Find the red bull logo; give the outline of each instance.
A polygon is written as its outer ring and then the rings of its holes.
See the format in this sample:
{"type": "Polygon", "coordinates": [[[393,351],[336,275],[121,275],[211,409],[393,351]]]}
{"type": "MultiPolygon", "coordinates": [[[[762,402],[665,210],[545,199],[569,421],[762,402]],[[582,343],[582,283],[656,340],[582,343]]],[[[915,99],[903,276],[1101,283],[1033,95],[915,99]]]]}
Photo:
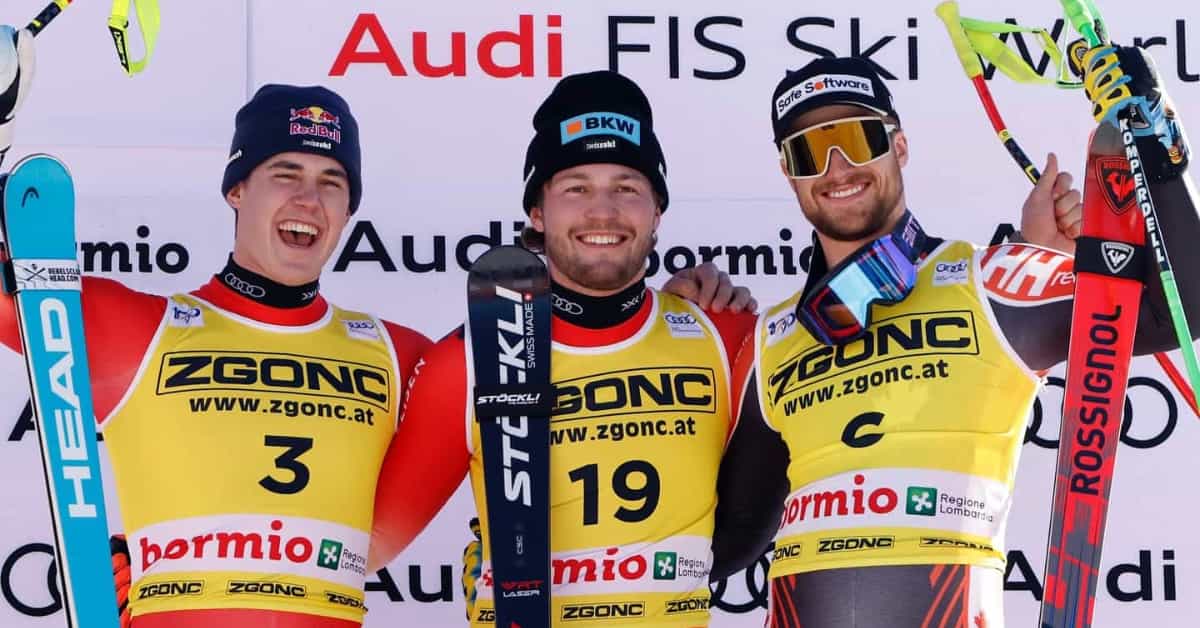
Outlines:
{"type": "Polygon", "coordinates": [[[313,136],[339,143],[341,139],[340,118],[323,107],[313,106],[290,109],[289,124],[289,135],[304,135],[313,136]]]}
{"type": "Polygon", "coordinates": [[[294,108],[290,110],[290,121],[305,120],[317,124],[333,125],[335,127],[340,128],[340,121],[339,117],[334,115],[324,108],[315,106],[311,106],[298,109],[294,108]]]}

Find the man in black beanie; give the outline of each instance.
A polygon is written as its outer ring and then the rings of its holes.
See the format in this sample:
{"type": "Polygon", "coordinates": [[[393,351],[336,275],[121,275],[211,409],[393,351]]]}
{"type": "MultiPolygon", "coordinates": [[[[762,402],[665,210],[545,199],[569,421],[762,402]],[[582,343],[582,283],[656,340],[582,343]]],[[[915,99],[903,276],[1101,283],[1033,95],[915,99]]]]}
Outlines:
{"type": "MultiPolygon", "coordinates": [[[[416,331],[327,303],[318,291],[318,278],[361,197],[359,129],[343,98],[325,88],[267,84],[240,111],[220,192],[236,214],[233,250],[225,267],[200,289],[165,297],[136,292],[112,280],[84,277],[82,296],[96,414],[112,461],[116,490],[127,538],[114,538],[114,565],[123,624],[141,628],[220,626],[290,626],[294,628],[352,628],[361,625],[376,478],[394,431],[405,386],[429,340],[416,331]]],[[[12,298],[0,295],[0,343],[20,351],[12,298]]]]}
{"type": "MultiPolygon", "coordinates": [[[[643,270],[654,242],[659,220],[669,201],[664,156],[654,131],[652,111],[644,94],[632,81],[614,72],[595,72],[567,77],[558,83],[533,116],[535,135],[528,148],[525,160],[523,206],[533,226],[526,243],[545,243],[552,278],[562,286],[585,293],[626,288],[643,270]],[[564,218],[582,212],[611,210],[616,223],[630,223],[611,230],[594,229],[597,233],[560,232],[561,237],[554,237],[558,225],[571,226],[555,214],[550,216],[551,238],[546,238],[547,202],[564,207],[564,218]],[[597,209],[596,197],[607,192],[611,199],[606,208],[597,209]]],[[[603,220],[593,220],[592,227],[603,220]]]]}
{"type": "MultiPolygon", "coordinates": [[[[524,239],[545,252],[552,282],[553,301],[551,378],[559,394],[551,422],[550,499],[552,622],[567,621],[615,606],[634,610],[640,622],[653,625],[706,625],[716,473],[730,427],[729,361],[754,319],[747,313],[711,313],[673,294],[647,288],[644,271],[667,200],[666,166],[647,97],[633,81],[615,72],[601,71],[569,76],[561,80],[533,117],[534,134],[525,159],[523,204],[532,224],[524,239]]],[[[494,593],[487,540],[488,521],[478,432],[467,393],[473,377],[462,330],[441,340],[423,356],[396,439],[381,474],[376,514],[403,508],[416,518],[407,528],[381,535],[398,546],[378,546],[374,563],[385,563],[423,528],[469,473],[481,522],[481,539],[466,551],[468,611],[472,626],[494,624],[494,593]],[[467,443],[430,452],[429,442],[467,443]]]]}

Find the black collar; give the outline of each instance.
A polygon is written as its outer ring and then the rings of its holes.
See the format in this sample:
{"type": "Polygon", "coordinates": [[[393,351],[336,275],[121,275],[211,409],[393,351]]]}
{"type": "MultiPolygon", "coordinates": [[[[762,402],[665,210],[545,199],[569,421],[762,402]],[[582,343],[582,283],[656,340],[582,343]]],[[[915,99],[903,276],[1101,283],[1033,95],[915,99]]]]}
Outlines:
{"type": "Polygon", "coordinates": [[[551,297],[554,315],[572,324],[589,329],[601,329],[615,326],[632,318],[637,312],[646,295],[645,279],[636,282],[619,293],[600,297],[585,295],[569,289],[553,281],[551,297]]]}
{"type": "Polygon", "coordinates": [[[311,303],[318,295],[319,283],[316,281],[298,286],[289,286],[278,283],[268,278],[248,270],[237,264],[230,255],[225,268],[215,276],[219,282],[234,291],[254,301],[267,306],[286,309],[302,307],[311,303]]]}

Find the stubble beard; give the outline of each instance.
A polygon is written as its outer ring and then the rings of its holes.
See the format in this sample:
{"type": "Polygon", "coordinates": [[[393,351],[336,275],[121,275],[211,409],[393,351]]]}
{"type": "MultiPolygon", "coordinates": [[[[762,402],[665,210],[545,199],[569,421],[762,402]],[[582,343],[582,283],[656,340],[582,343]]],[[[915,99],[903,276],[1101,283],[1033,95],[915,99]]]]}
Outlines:
{"type": "Polygon", "coordinates": [[[875,197],[863,212],[854,212],[860,219],[849,222],[844,215],[840,215],[835,211],[825,211],[817,201],[816,211],[806,212],[806,216],[817,232],[836,241],[855,242],[877,237],[887,229],[890,216],[902,197],[903,185],[897,172],[895,190],[890,194],[878,185],[878,180],[872,182],[872,188],[878,192],[875,197]]]}
{"type": "Polygon", "coordinates": [[[571,252],[570,240],[548,237],[545,244],[547,256],[556,269],[577,285],[596,291],[615,292],[632,283],[644,270],[648,256],[654,245],[653,238],[637,239],[628,250],[628,254],[616,260],[588,261],[571,252]]]}

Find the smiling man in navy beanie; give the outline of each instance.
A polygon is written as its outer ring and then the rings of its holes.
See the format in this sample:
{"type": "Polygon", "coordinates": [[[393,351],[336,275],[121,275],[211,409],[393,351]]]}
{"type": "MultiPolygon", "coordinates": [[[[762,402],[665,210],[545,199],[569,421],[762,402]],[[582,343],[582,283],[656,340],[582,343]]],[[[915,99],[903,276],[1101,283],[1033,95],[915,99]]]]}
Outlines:
{"type": "Polygon", "coordinates": [[[356,213],[362,193],[361,172],[361,157],[358,126],[345,100],[329,89],[318,86],[305,87],[277,84],[268,84],[259,89],[251,100],[238,111],[235,120],[235,130],[221,187],[223,196],[248,176],[254,168],[273,155],[291,151],[328,156],[340,162],[346,170],[350,192],[350,214],[356,213]]]}
{"type": "MultiPolygon", "coordinates": [[[[110,545],[123,627],[162,628],[188,626],[288,626],[310,628],[358,628],[365,614],[363,569],[328,570],[310,561],[284,561],[257,553],[232,561],[200,542],[185,557],[176,551],[181,540],[292,529],[302,536],[335,538],[343,559],[364,561],[371,547],[386,542],[372,526],[387,526],[387,509],[373,510],[378,472],[387,456],[407,385],[429,340],[414,330],[327,302],[317,282],[361,196],[358,126],[344,100],[326,88],[267,85],[239,110],[221,190],[236,214],[235,236],[229,261],[203,287],[162,296],[138,292],[108,278],[82,278],[84,322],[90,350],[101,358],[91,363],[96,415],[105,435],[127,543],[118,538],[110,545]],[[331,387],[305,389],[279,378],[305,366],[335,373],[352,365],[361,385],[336,391],[337,421],[298,420],[286,407],[329,405],[331,387]],[[271,600],[251,595],[229,595],[227,583],[265,579],[288,589],[320,589],[320,596],[271,600]],[[217,408],[206,403],[210,390],[233,385],[260,406],[217,408]],[[144,594],[184,571],[197,585],[192,595],[172,598],[144,594]],[[204,371],[181,389],[188,363],[204,371]],[[277,410],[263,410],[273,399],[277,410]]],[[[0,294],[0,345],[18,348],[13,300],[0,294]]],[[[377,292],[364,304],[374,308],[389,293],[377,292]]],[[[199,245],[218,248],[225,243],[208,241],[199,245]]]]}

